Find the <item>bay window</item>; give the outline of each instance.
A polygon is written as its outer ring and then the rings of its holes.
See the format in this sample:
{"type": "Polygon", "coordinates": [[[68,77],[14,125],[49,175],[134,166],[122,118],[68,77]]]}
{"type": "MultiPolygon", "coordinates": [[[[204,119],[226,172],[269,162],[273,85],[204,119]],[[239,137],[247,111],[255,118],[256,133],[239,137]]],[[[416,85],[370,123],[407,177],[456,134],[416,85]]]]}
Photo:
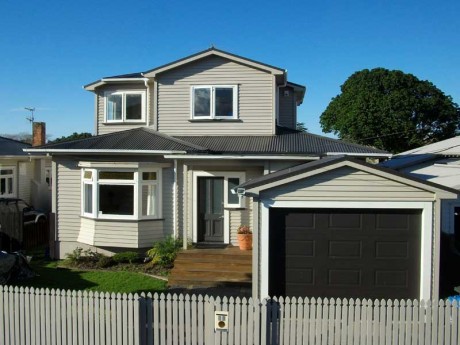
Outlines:
{"type": "Polygon", "coordinates": [[[145,122],[145,91],[117,91],[115,92],[105,92],[105,122],[145,122]]]}
{"type": "Polygon", "coordinates": [[[192,119],[238,119],[237,108],[237,93],[238,89],[237,86],[219,85],[214,86],[193,86],[191,89],[191,115],[192,119]]]}
{"type": "Polygon", "coordinates": [[[87,217],[103,219],[153,219],[160,218],[161,192],[160,193],[161,181],[161,169],[143,169],[139,170],[121,169],[100,168],[96,169],[82,169],[82,214],[87,217]]]}

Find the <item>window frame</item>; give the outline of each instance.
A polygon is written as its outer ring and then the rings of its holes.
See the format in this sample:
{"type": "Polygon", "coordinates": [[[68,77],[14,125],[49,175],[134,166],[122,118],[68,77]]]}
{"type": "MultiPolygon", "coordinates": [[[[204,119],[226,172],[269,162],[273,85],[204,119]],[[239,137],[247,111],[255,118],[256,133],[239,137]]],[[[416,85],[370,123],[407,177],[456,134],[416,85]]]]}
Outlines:
{"type": "Polygon", "coordinates": [[[89,168],[81,168],[81,216],[94,219],[113,220],[125,220],[162,219],[162,167],[148,167],[136,169],[126,168],[115,168],[111,167],[89,168]],[[100,192],[99,187],[103,185],[133,186],[133,215],[128,215],[106,214],[100,212],[100,192]],[[157,185],[157,192],[155,197],[156,201],[156,215],[147,216],[142,216],[142,187],[146,185],[157,185]],[[117,179],[100,179],[100,172],[128,172],[133,173],[133,180],[117,179]],[[91,197],[92,203],[92,208],[91,212],[86,212],[86,202],[85,185],[92,185],[92,193],[91,197]],[[156,172],[156,180],[146,182],[142,180],[142,172],[156,172]],[[92,172],[91,178],[85,178],[85,172],[92,172]]]}
{"type": "Polygon", "coordinates": [[[229,203],[228,201],[229,193],[232,193],[230,192],[228,179],[239,179],[239,185],[245,182],[246,177],[246,173],[244,172],[227,172],[223,175],[224,179],[224,208],[233,209],[241,209],[246,207],[246,198],[239,196],[238,197],[239,202],[237,203],[229,203]]]}
{"type": "Polygon", "coordinates": [[[193,85],[190,89],[190,120],[233,120],[238,119],[238,85],[193,85]],[[232,89],[233,93],[233,116],[216,116],[215,101],[215,89],[222,88],[232,89]],[[210,112],[209,116],[195,116],[195,90],[199,89],[210,89],[210,112]]]}
{"type": "MultiPolygon", "coordinates": [[[[0,175],[0,179],[5,179],[6,182],[10,177],[12,181],[12,193],[6,194],[0,194],[0,197],[4,198],[15,197],[16,197],[16,167],[14,166],[2,166],[4,165],[0,166],[0,171],[3,170],[12,170],[11,174],[0,175]]],[[[5,181],[5,187],[6,185],[7,181],[6,183],[5,181]]]]}
{"type": "Polygon", "coordinates": [[[107,123],[146,123],[146,90],[117,90],[115,91],[104,91],[104,122],[107,123]],[[126,119],[126,95],[141,95],[141,119],[126,119]],[[108,119],[108,98],[112,95],[122,95],[122,106],[121,118],[120,120],[112,119],[108,119]]]}

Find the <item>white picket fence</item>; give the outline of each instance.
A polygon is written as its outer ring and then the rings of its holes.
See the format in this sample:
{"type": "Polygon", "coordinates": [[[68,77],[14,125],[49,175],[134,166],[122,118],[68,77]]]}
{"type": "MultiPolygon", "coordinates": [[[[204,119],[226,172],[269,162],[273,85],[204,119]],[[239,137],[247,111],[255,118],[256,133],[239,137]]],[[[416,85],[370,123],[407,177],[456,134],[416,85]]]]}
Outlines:
{"type": "Polygon", "coordinates": [[[249,345],[254,344],[319,344],[358,344],[381,345],[400,344],[415,345],[442,344],[453,345],[460,344],[460,310],[456,302],[422,302],[407,300],[397,301],[343,300],[280,298],[261,301],[243,298],[216,298],[198,295],[121,294],[25,288],[0,286],[0,344],[83,344],[87,345],[108,344],[221,344],[249,345]],[[215,314],[220,311],[228,311],[227,330],[215,330],[215,314]]]}

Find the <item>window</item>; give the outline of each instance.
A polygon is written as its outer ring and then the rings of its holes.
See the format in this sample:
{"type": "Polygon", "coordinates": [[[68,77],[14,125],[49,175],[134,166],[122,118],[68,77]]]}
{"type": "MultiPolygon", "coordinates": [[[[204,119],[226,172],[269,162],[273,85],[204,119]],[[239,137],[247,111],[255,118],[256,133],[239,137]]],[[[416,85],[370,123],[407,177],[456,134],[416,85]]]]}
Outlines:
{"type": "Polygon", "coordinates": [[[145,122],[145,91],[126,91],[120,92],[116,92],[107,92],[105,95],[105,118],[106,122],[145,122]]]}
{"type": "Polygon", "coordinates": [[[83,215],[94,218],[107,219],[153,219],[161,217],[160,211],[161,199],[160,186],[161,188],[161,169],[129,170],[117,170],[106,168],[102,169],[84,169],[82,173],[82,211],[83,215]]]}
{"type": "Polygon", "coordinates": [[[237,119],[237,86],[193,86],[191,90],[191,109],[192,119],[237,119]]]}
{"type": "Polygon", "coordinates": [[[14,176],[15,168],[13,167],[0,167],[0,197],[14,197],[15,195],[14,180],[14,176]]]}
{"type": "Polygon", "coordinates": [[[230,208],[241,208],[245,207],[245,198],[243,198],[237,194],[232,192],[232,189],[243,183],[245,180],[245,173],[233,172],[235,173],[228,173],[224,180],[225,188],[226,189],[225,196],[225,207],[230,208]]]}

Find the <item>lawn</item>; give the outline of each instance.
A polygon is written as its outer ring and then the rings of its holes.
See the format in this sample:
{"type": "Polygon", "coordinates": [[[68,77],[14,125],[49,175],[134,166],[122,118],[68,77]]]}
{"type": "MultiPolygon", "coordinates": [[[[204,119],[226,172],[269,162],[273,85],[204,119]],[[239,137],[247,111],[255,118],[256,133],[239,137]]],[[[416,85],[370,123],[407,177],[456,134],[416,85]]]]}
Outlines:
{"type": "Polygon", "coordinates": [[[54,288],[76,290],[87,290],[105,292],[135,293],[146,292],[163,292],[166,288],[166,282],[146,275],[141,273],[125,271],[82,270],[65,268],[61,268],[58,261],[50,261],[39,259],[31,262],[32,269],[40,276],[28,280],[17,282],[11,285],[44,288],[54,288]]]}

